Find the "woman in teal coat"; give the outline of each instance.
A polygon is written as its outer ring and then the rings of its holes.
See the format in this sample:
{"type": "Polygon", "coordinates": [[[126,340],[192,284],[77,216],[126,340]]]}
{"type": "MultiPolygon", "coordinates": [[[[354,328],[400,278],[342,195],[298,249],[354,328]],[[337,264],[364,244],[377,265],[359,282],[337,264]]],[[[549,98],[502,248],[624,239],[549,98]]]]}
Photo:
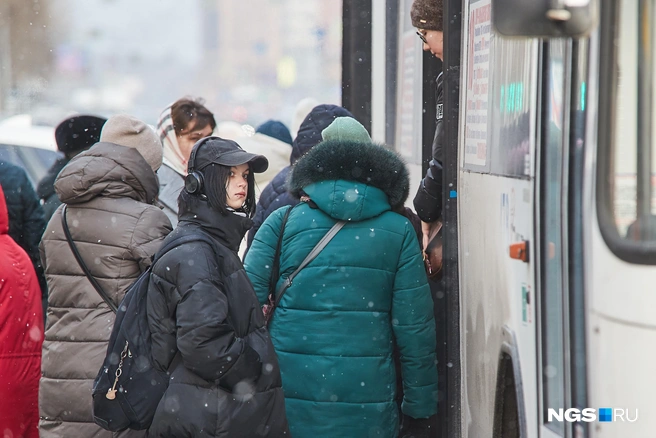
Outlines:
{"type": "MultiPolygon", "coordinates": [[[[270,334],[279,359],[291,435],[295,438],[342,437],[397,437],[399,417],[395,400],[396,375],[392,356],[395,342],[400,352],[404,393],[402,413],[414,419],[428,418],[437,411],[437,377],[433,305],[415,232],[408,219],[394,212],[401,210],[409,192],[408,172],[402,160],[395,153],[371,143],[365,129],[353,119],[344,117],[335,120],[323,133],[324,140],[297,162],[290,175],[288,190],[305,201],[292,209],[285,227],[280,256],[280,278],[274,279],[279,286],[300,264],[318,242],[338,220],[348,221],[317,257],[300,271],[275,310],[270,327],[270,334]]],[[[286,208],[280,208],[269,217],[258,232],[244,265],[262,305],[266,302],[274,254],[286,208]]]]}

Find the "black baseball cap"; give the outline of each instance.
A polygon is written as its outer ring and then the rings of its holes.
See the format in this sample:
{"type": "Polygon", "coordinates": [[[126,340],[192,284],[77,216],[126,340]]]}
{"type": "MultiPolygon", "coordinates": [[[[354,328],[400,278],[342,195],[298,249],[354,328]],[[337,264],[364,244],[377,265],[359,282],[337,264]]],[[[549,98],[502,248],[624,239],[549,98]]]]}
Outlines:
{"type": "Polygon", "coordinates": [[[231,167],[248,163],[252,172],[257,173],[261,173],[267,170],[268,166],[268,160],[265,156],[247,152],[240,147],[235,141],[229,140],[214,136],[210,136],[200,140],[194,145],[189,162],[189,171],[201,170],[209,165],[214,163],[231,167]]]}

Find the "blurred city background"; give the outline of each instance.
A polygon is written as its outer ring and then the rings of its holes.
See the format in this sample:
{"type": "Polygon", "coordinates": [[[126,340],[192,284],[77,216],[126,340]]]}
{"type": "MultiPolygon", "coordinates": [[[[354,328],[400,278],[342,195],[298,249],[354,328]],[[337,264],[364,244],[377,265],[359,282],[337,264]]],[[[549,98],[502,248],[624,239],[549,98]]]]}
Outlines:
{"type": "Polygon", "coordinates": [[[255,126],[268,119],[278,119],[289,125],[296,103],[304,98],[311,97],[323,103],[341,104],[341,70],[342,2],[332,0],[0,0],[0,120],[16,114],[32,114],[34,123],[54,125],[68,115],[79,112],[108,116],[120,112],[129,113],[153,125],[164,106],[185,95],[203,97],[218,121],[234,121],[255,126]]]}

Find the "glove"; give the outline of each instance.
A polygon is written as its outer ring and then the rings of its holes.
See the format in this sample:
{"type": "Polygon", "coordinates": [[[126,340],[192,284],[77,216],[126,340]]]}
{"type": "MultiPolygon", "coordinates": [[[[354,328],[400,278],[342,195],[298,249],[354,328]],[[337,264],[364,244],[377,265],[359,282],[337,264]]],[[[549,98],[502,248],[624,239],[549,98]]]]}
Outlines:
{"type": "Polygon", "coordinates": [[[403,415],[399,436],[401,438],[431,438],[437,432],[432,429],[436,426],[435,416],[424,419],[415,419],[406,415],[403,415]]]}

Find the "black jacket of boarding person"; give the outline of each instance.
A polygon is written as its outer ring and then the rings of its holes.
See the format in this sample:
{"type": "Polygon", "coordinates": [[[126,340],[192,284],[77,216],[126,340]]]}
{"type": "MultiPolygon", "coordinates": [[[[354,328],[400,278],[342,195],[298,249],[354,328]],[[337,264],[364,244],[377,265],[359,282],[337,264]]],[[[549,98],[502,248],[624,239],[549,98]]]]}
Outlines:
{"type": "Polygon", "coordinates": [[[234,213],[223,215],[211,209],[206,200],[195,196],[186,207],[181,204],[179,224],[162,245],[185,234],[204,235],[215,243],[211,246],[203,241],[186,243],[168,252],[153,266],[148,299],[148,316],[152,337],[152,352],[154,361],[159,368],[171,370],[170,384],[158,407],[148,437],[276,437],[289,436],[285,412],[279,365],[263,319],[261,308],[237,253],[241,240],[252,224],[250,219],[234,213]]]}
{"type": "Polygon", "coordinates": [[[418,191],[413,202],[417,214],[423,222],[434,222],[440,218],[442,211],[443,186],[442,179],[443,170],[442,166],[443,158],[443,144],[444,140],[443,125],[443,75],[440,71],[436,81],[436,100],[437,104],[436,113],[436,126],[432,148],[432,158],[425,176],[420,184],[418,191]]]}

